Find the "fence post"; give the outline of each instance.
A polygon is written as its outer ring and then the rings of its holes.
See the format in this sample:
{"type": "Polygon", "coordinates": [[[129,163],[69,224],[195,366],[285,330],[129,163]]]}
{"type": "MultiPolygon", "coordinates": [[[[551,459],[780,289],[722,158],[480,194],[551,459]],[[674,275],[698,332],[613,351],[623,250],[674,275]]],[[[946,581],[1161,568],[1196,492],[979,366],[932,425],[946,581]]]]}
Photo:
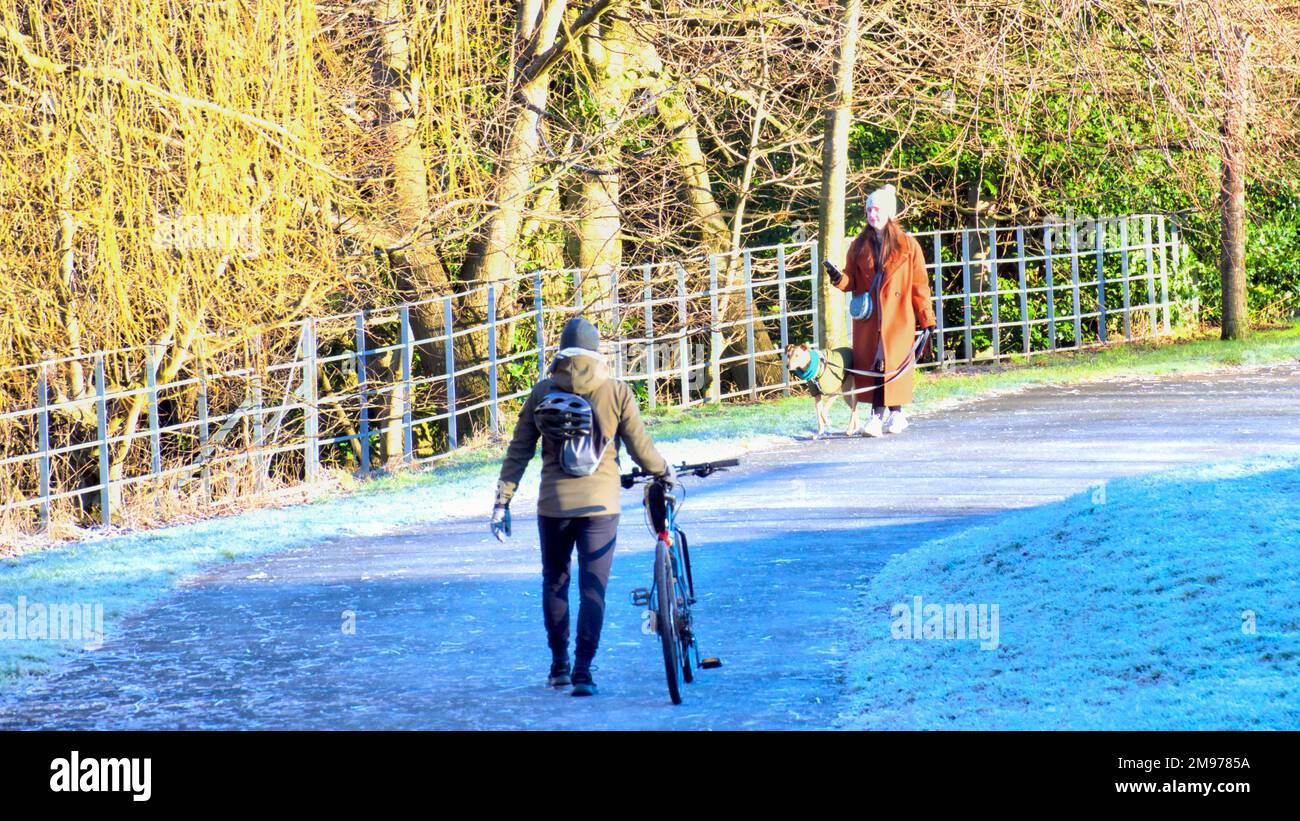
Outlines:
{"type": "Polygon", "coordinates": [[[487,313],[489,328],[488,335],[490,424],[493,437],[499,436],[498,389],[497,312],[495,284],[489,284],[487,294],[487,313]]]}
{"type": "Polygon", "coordinates": [[[355,450],[358,457],[359,468],[363,475],[368,475],[371,469],[370,462],[370,421],[367,379],[367,353],[365,331],[365,321],[366,313],[363,309],[356,317],[356,372],[358,381],[359,403],[359,427],[357,443],[355,450]]]}
{"type": "Polygon", "coordinates": [[[1149,335],[1154,336],[1158,334],[1158,308],[1156,304],[1155,281],[1155,275],[1153,261],[1152,236],[1152,223],[1150,214],[1145,214],[1143,218],[1145,274],[1147,282],[1149,335]]]}
{"type": "Polygon", "coordinates": [[[1107,342],[1107,316],[1105,290],[1104,255],[1105,243],[1105,232],[1100,221],[1094,221],[1095,246],[1099,304],[1099,338],[1103,344],[1107,342]]]}
{"type": "Polygon", "coordinates": [[[210,437],[209,412],[209,395],[206,371],[206,360],[201,350],[198,363],[199,377],[198,407],[200,446],[199,450],[200,472],[203,496],[206,503],[211,503],[211,490],[209,458],[209,453],[208,449],[210,437]]]}
{"type": "Polygon", "coordinates": [[[454,351],[452,306],[451,295],[444,297],[445,368],[447,383],[447,410],[448,441],[449,451],[457,448],[458,444],[456,414],[456,407],[457,401],[454,368],[454,351]]]}
{"type": "MultiPolygon", "coordinates": [[[[1171,248],[1170,249],[1172,273],[1176,279],[1180,278],[1180,274],[1185,270],[1185,246],[1181,239],[1181,231],[1177,218],[1171,220],[1169,228],[1171,248]]],[[[1180,304],[1183,309],[1191,312],[1195,320],[1199,321],[1199,292],[1193,288],[1191,300],[1180,304]]]]}
{"type": "Polygon", "coordinates": [[[810,274],[811,314],[813,334],[812,333],[814,347],[827,347],[830,341],[822,338],[820,310],[820,291],[821,287],[818,245],[815,239],[809,247],[810,253],[810,274]]]}
{"type": "Polygon", "coordinates": [[[303,331],[303,390],[306,406],[304,410],[305,442],[305,477],[307,481],[314,481],[318,472],[319,456],[318,378],[317,369],[317,343],[315,331],[315,321],[313,317],[308,317],[304,320],[303,331]]]}
{"type": "Polygon", "coordinates": [[[757,400],[756,379],[756,358],[754,328],[755,319],[752,280],[752,258],[749,250],[745,250],[742,257],[743,261],[742,267],[744,280],[747,324],[746,330],[747,348],[747,370],[750,397],[751,401],[757,400]]]}
{"type": "Polygon", "coordinates": [[[721,403],[721,383],[720,364],[722,344],[722,337],[718,305],[718,282],[717,259],[716,255],[709,255],[709,272],[711,323],[710,386],[710,393],[712,401],[721,403]]]}
{"type": "MultiPolygon", "coordinates": [[[[403,457],[405,462],[409,464],[413,461],[412,398],[412,357],[413,351],[409,312],[409,305],[402,305],[400,311],[401,370],[403,405],[403,457]]],[[[450,337],[447,344],[450,346],[450,337]]]]}
{"type": "Polygon", "coordinates": [[[1072,295],[1073,320],[1075,339],[1075,348],[1083,347],[1081,324],[1081,304],[1077,226],[1077,222],[1072,220],[1070,226],[1070,251],[1072,295]]]}
{"type": "Polygon", "coordinates": [[[961,252],[964,325],[964,345],[965,361],[969,362],[973,360],[972,333],[971,329],[972,319],[971,306],[969,229],[962,229],[961,240],[961,252]]]}
{"type": "Polygon", "coordinates": [[[686,270],[679,262],[676,266],[678,296],[678,308],[680,328],[679,345],[680,386],[681,397],[680,407],[687,407],[690,403],[690,377],[688,312],[686,282],[686,270]]]}
{"type": "MultiPolygon", "coordinates": [[[[101,519],[105,526],[111,525],[111,501],[109,444],[107,430],[106,383],[104,353],[96,353],[95,370],[95,377],[97,428],[97,435],[99,443],[99,472],[101,519]]],[[[200,416],[205,419],[205,409],[200,407],[200,416]]],[[[201,391],[204,385],[200,381],[201,391]]]]}
{"type": "Polygon", "coordinates": [[[534,285],[535,289],[534,304],[537,349],[538,381],[545,376],[545,337],[544,318],[543,285],[542,273],[540,269],[534,273],[534,285]]]}
{"type": "Polygon", "coordinates": [[[788,307],[786,273],[786,262],[785,245],[778,245],[777,250],[778,288],[778,300],[780,335],[780,356],[782,364],[783,382],[783,394],[788,397],[791,393],[788,360],[785,354],[786,349],[789,344],[788,323],[788,307]]]}
{"type": "Polygon", "coordinates": [[[1053,252],[1051,238],[1051,226],[1044,225],[1044,255],[1048,321],[1050,350],[1055,351],[1057,347],[1054,300],[1055,296],[1053,269],[1053,252]]]}
{"type": "Polygon", "coordinates": [[[1032,347],[1032,341],[1027,286],[1024,234],[1024,226],[1017,226],[1016,233],[1019,292],[1020,311],[1022,319],[1022,339],[1023,353],[1030,354],[1032,347]]]}
{"type": "Polygon", "coordinates": [[[945,350],[944,316],[942,270],[943,266],[942,257],[941,231],[936,229],[933,235],[933,250],[935,285],[934,291],[937,339],[935,349],[935,354],[941,369],[946,367],[945,350]]]}
{"type": "Polygon", "coordinates": [[[264,489],[265,472],[261,453],[264,443],[263,390],[260,368],[263,345],[262,334],[258,333],[254,338],[253,353],[251,360],[253,373],[250,384],[253,415],[254,449],[253,463],[257,490],[264,489]]]}
{"type": "Polygon", "coordinates": [[[1179,229],[1177,220],[1176,219],[1171,222],[1169,228],[1170,232],[1171,250],[1171,263],[1173,267],[1175,275],[1181,270],[1180,243],[1179,229]]]}
{"type": "Polygon", "coordinates": [[[1159,237],[1160,257],[1161,303],[1163,310],[1163,330],[1167,335],[1170,331],[1170,310],[1168,292],[1168,285],[1166,252],[1167,236],[1165,216],[1161,213],[1157,218],[1157,225],[1159,237]]]}
{"type": "Polygon", "coordinates": [[[148,411],[148,417],[150,428],[151,460],[151,473],[155,476],[161,473],[161,459],[158,402],[157,379],[158,358],[156,345],[152,343],[148,347],[148,361],[146,370],[148,411]]]}
{"type": "Polygon", "coordinates": [[[44,531],[48,532],[50,524],[51,510],[50,494],[51,474],[49,430],[48,385],[47,363],[42,363],[39,368],[38,377],[39,405],[38,423],[39,449],[39,464],[40,520],[44,531]]]}
{"type": "Polygon", "coordinates": [[[1123,217],[1120,222],[1121,236],[1121,261],[1123,308],[1123,331],[1126,339],[1132,340],[1130,310],[1131,304],[1129,275],[1130,276],[1129,258],[1128,217],[1123,217]]]}
{"type": "Polygon", "coordinates": [[[656,408],[657,400],[656,371],[653,310],[652,267],[649,263],[643,266],[643,289],[645,344],[646,378],[648,408],[652,410],[656,408]]]}
{"type": "Polygon", "coordinates": [[[611,295],[610,300],[610,335],[614,344],[614,371],[616,379],[623,379],[625,375],[625,347],[621,327],[621,306],[619,294],[619,269],[616,265],[610,272],[611,295]]]}
{"type": "Polygon", "coordinates": [[[993,355],[995,360],[1000,357],[1000,335],[999,324],[1000,304],[998,268],[998,252],[996,234],[996,227],[990,227],[988,231],[989,251],[988,261],[990,266],[991,280],[992,331],[992,345],[993,355]]]}

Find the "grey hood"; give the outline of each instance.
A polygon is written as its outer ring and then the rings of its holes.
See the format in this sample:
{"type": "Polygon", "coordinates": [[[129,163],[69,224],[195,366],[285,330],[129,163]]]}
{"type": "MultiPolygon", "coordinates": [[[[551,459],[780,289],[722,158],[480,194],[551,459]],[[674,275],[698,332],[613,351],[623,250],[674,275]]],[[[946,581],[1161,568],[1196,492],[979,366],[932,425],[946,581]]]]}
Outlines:
{"type": "Polygon", "coordinates": [[[563,390],[580,395],[589,396],[602,385],[609,381],[608,367],[602,355],[579,348],[563,349],[558,353],[551,370],[551,375],[557,387],[563,390]]]}

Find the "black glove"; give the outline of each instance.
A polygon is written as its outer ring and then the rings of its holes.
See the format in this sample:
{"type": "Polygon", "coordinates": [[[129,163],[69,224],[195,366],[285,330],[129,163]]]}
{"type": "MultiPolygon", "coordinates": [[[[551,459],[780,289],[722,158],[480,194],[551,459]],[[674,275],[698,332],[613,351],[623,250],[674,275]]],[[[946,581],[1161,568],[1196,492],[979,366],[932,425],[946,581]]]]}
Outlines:
{"type": "Polygon", "coordinates": [[[511,535],[511,525],[509,509],[507,505],[495,505],[492,517],[490,521],[490,528],[493,535],[500,541],[504,542],[505,538],[511,535]]]}
{"type": "Polygon", "coordinates": [[[934,336],[935,326],[930,326],[921,330],[926,334],[922,349],[920,353],[920,360],[924,360],[928,358],[932,349],[932,344],[934,336]]]}
{"type": "Polygon", "coordinates": [[[833,263],[828,260],[824,260],[823,265],[826,270],[828,279],[832,286],[837,286],[841,279],[844,275],[833,263]]]}
{"type": "Polygon", "coordinates": [[[678,484],[677,476],[672,465],[669,463],[664,473],[660,474],[660,478],[664,487],[666,493],[673,494],[678,484]]]}

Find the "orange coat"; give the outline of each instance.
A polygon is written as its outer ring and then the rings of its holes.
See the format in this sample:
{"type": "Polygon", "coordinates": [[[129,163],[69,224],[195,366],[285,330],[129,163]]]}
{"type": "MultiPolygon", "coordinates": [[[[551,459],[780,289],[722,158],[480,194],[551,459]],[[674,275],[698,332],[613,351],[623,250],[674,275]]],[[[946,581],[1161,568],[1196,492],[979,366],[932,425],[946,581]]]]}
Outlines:
{"type": "MultiPolygon", "coordinates": [[[[872,370],[878,343],[883,343],[886,372],[890,372],[904,364],[915,341],[915,330],[936,324],[923,253],[919,243],[909,234],[904,233],[892,257],[885,262],[885,272],[881,286],[880,303],[867,321],[852,320],[853,367],[857,370],[872,370]]],[[[867,233],[873,230],[869,226],[850,244],[843,276],[836,287],[843,291],[855,293],[869,290],[874,277],[874,260],[867,233]]],[[[883,392],[883,406],[908,405],[913,399],[913,371],[909,370],[880,389],[859,394],[859,401],[872,402],[874,394],[883,392]]]]}

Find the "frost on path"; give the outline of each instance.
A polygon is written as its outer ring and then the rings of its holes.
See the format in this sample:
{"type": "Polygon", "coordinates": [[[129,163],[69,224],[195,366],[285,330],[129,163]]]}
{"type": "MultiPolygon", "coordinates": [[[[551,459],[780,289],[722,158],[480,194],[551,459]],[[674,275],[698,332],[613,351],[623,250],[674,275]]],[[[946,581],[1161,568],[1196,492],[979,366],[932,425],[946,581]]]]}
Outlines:
{"type": "MultiPolygon", "coordinates": [[[[1283,367],[1262,371],[1030,390],[919,417],[901,437],[789,443],[745,457],[742,469],[705,480],[687,479],[689,495],[681,520],[690,537],[699,601],[695,610],[703,651],[723,658],[724,668],[700,672],[680,708],[669,705],[657,639],[641,634],[641,613],[627,601],[631,588],[649,585],[652,547],[634,491],[626,494],[596,678],[602,691],[596,699],[574,699],[543,687],[548,658],[541,624],[536,533],[528,498],[515,507],[515,537],[503,546],[490,537],[477,505],[443,521],[407,521],[389,529],[365,520],[360,506],[349,509],[357,529],[274,555],[231,563],[193,579],[157,605],[126,620],[100,650],[80,655],[47,677],[25,681],[0,701],[0,728],[823,728],[855,722],[850,660],[857,658],[863,625],[882,618],[863,594],[890,557],[1013,509],[1046,506],[1115,478],[1259,454],[1300,453],[1300,371],[1283,367]]],[[[408,495],[406,504],[439,502],[408,495]]]]}

